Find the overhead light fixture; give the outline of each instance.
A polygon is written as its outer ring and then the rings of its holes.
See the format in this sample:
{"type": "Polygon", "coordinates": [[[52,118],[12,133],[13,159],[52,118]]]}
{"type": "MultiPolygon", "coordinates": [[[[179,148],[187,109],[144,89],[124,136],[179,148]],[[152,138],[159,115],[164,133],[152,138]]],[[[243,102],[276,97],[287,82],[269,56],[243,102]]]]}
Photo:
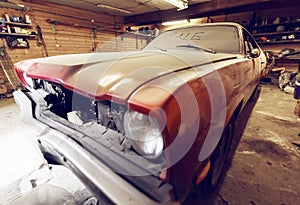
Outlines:
{"type": "Polygon", "coordinates": [[[103,4],[96,4],[97,7],[111,10],[120,12],[128,14],[134,13],[131,11],[127,10],[111,6],[103,4]]]}
{"type": "Polygon", "coordinates": [[[180,24],[184,24],[189,23],[189,20],[185,19],[187,20],[172,21],[168,22],[163,22],[162,25],[165,26],[176,25],[180,24]]]}
{"type": "Polygon", "coordinates": [[[173,6],[177,7],[177,11],[182,11],[180,10],[187,9],[188,7],[188,0],[163,0],[166,2],[173,5],[173,6]]]}

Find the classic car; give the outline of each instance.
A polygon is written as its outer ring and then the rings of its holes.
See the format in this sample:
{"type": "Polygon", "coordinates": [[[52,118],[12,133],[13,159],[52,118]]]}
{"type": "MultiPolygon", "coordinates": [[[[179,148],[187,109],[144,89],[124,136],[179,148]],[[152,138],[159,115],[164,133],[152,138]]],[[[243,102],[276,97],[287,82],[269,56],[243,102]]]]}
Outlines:
{"type": "Polygon", "coordinates": [[[208,194],[218,187],[231,145],[235,120],[257,87],[266,66],[266,57],[249,32],[239,24],[231,23],[212,23],[175,28],[162,33],[139,52],[113,52],[64,55],[23,61],[15,64],[16,73],[26,90],[14,92],[15,100],[21,108],[21,120],[26,129],[37,142],[46,159],[60,163],[70,168],[101,201],[101,204],[181,204],[192,190],[200,194],[208,194]]]}

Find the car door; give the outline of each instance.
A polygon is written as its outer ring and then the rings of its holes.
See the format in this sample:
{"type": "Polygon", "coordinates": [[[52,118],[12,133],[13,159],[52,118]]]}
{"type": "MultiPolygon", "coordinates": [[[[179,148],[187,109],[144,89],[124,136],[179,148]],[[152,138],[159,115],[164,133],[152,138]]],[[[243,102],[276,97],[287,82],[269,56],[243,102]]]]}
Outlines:
{"type": "Polygon", "coordinates": [[[243,28],[244,46],[245,58],[248,60],[247,65],[245,69],[246,75],[245,73],[246,78],[244,83],[247,82],[245,86],[245,91],[247,94],[247,96],[250,96],[253,91],[257,85],[257,84],[260,79],[263,68],[264,62],[265,64],[264,55],[262,51],[250,33],[244,29],[243,28]]]}

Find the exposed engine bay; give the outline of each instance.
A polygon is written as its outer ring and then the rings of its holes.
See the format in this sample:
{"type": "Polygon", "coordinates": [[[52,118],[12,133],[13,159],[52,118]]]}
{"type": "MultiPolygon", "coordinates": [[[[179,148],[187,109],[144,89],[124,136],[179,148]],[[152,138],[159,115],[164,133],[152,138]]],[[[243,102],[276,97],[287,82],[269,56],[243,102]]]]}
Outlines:
{"type": "Polygon", "coordinates": [[[54,83],[50,83],[46,81],[39,80],[38,86],[48,93],[44,99],[52,112],[76,124],[81,125],[90,122],[94,122],[111,129],[124,134],[123,123],[123,119],[125,108],[120,105],[113,103],[109,101],[101,101],[101,102],[94,100],[88,98],[71,91],[59,85],[54,83]]]}
{"type": "MultiPolygon", "coordinates": [[[[106,101],[97,101],[71,91],[58,84],[42,80],[34,79],[33,81],[34,85],[34,89],[42,94],[47,105],[47,109],[52,113],[64,119],[73,124],[75,129],[99,141],[109,143],[109,145],[121,152],[135,156],[140,156],[139,150],[135,148],[133,140],[126,137],[124,125],[124,116],[127,109],[125,106],[105,100],[106,101]],[[113,134],[105,134],[109,132],[113,134]]],[[[162,155],[155,159],[156,164],[162,165],[164,160],[162,155]]],[[[151,157],[147,160],[154,161],[151,157]]]]}

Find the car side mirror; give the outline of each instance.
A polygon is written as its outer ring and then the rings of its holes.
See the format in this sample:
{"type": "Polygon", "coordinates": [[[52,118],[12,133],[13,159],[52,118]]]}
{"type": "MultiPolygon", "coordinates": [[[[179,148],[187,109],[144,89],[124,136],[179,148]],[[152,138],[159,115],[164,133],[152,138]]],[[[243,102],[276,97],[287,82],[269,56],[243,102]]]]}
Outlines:
{"type": "Polygon", "coordinates": [[[255,58],[259,57],[259,55],[260,53],[258,48],[254,48],[256,49],[252,49],[250,55],[250,57],[255,58]]]}

